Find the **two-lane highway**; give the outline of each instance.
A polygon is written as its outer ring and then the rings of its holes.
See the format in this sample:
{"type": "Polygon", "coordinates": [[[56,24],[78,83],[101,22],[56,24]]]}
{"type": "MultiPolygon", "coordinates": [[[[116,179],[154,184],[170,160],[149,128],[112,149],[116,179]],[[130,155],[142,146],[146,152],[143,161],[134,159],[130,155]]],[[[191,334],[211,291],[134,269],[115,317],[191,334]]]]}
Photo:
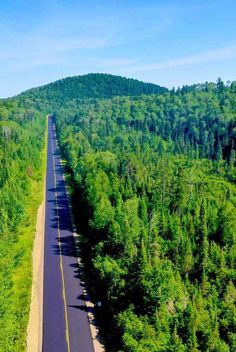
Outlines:
{"type": "Polygon", "coordinates": [[[85,303],[83,299],[83,286],[81,282],[75,245],[68,201],[63,176],[63,170],[60,163],[60,157],[57,145],[55,127],[52,117],[48,117],[48,146],[47,163],[46,186],[45,233],[44,264],[44,285],[43,308],[43,352],[94,352],[90,328],[85,303]]]}

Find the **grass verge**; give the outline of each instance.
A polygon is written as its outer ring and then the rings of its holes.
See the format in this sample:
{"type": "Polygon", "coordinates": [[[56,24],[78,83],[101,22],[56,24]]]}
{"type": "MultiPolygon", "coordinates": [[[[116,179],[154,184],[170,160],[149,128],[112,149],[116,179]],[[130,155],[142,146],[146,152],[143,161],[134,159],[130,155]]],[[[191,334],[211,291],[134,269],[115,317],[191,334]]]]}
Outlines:
{"type": "Polygon", "coordinates": [[[0,333],[0,352],[22,352],[26,350],[26,334],[29,315],[32,280],[32,254],[36,225],[37,214],[38,208],[42,201],[44,196],[44,179],[46,164],[46,143],[41,155],[41,163],[42,167],[32,179],[30,186],[30,191],[25,199],[25,206],[26,216],[18,232],[18,241],[10,243],[0,243],[0,333]]]}

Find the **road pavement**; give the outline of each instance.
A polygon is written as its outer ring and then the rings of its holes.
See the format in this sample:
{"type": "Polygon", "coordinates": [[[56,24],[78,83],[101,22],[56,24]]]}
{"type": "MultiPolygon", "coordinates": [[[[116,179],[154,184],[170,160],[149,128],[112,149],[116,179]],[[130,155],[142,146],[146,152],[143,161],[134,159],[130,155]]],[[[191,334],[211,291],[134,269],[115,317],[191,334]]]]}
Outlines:
{"type": "Polygon", "coordinates": [[[60,164],[60,158],[59,151],[57,147],[55,127],[53,117],[49,116],[48,121],[48,148],[47,159],[46,192],[45,227],[44,269],[43,321],[43,352],[94,352],[93,344],[91,334],[83,293],[84,289],[78,264],[71,221],[68,201],[63,176],[63,170],[60,164]]]}

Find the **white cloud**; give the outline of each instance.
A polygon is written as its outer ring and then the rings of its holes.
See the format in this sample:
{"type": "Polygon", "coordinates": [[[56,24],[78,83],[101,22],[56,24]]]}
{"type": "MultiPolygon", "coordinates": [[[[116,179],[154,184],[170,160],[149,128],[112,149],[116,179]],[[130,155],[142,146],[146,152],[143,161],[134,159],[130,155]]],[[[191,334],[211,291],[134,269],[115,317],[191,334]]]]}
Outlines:
{"type": "Polygon", "coordinates": [[[182,66],[186,66],[199,64],[225,60],[232,59],[236,58],[236,45],[228,47],[210,51],[204,52],[194,55],[175,59],[171,60],[164,61],[157,63],[141,65],[137,65],[132,67],[130,72],[149,71],[161,70],[166,69],[170,69],[182,66]]]}
{"type": "Polygon", "coordinates": [[[49,38],[42,36],[35,36],[31,37],[25,36],[21,36],[8,47],[0,52],[0,63],[13,72],[26,69],[33,69],[40,66],[49,65],[59,65],[68,64],[68,60],[67,56],[72,52],[83,50],[97,50],[105,47],[109,44],[105,38],[85,38],[68,38],[64,37],[58,38],[53,37],[49,38]]]}

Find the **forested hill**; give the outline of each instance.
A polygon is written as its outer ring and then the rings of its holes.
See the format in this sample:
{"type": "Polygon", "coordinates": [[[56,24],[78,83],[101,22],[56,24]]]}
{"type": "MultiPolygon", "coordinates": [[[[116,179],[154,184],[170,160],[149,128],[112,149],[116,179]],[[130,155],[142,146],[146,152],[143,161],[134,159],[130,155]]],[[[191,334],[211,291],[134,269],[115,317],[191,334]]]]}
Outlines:
{"type": "Polygon", "coordinates": [[[134,79],[128,79],[123,77],[106,74],[100,74],[96,73],[94,74],[90,74],[79,76],[65,78],[41,87],[31,89],[21,95],[25,97],[39,100],[43,99],[50,102],[63,103],[69,100],[91,98],[110,98],[114,96],[135,96],[143,94],[157,94],[167,92],[167,88],[161,87],[157,85],[149,83],[145,83],[134,79]]]}

